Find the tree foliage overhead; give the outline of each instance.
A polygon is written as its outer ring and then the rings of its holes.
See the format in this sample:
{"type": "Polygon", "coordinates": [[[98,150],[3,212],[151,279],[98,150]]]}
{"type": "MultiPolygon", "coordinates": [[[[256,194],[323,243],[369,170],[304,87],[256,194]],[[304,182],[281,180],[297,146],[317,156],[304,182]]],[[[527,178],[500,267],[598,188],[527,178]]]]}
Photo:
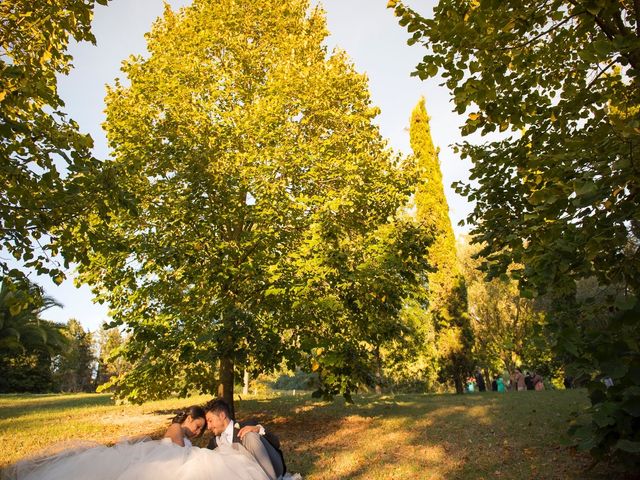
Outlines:
{"type": "Polygon", "coordinates": [[[463,393],[463,382],[470,369],[471,333],[467,311],[466,289],[456,253],[456,242],[449,215],[448,205],[444,192],[438,152],[433,143],[424,99],[423,97],[412,111],[410,133],[411,146],[417,161],[418,184],[415,196],[416,215],[417,221],[433,232],[434,240],[427,250],[426,254],[433,271],[428,274],[428,308],[437,332],[437,341],[445,376],[454,380],[457,393],[463,393]]]}
{"type": "Polygon", "coordinates": [[[631,228],[638,237],[638,145],[640,133],[639,86],[640,70],[640,40],[637,30],[639,14],[631,2],[598,1],[582,3],[555,0],[504,4],[496,1],[440,2],[429,20],[397,3],[395,8],[403,23],[413,34],[412,42],[423,42],[429,50],[422,63],[417,66],[416,74],[423,79],[442,71],[459,113],[469,113],[462,134],[504,132],[503,138],[482,145],[466,142],[460,146],[463,155],[473,160],[472,178],[478,182],[478,187],[459,185],[459,190],[477,205],[469,220],[474,226],[478,241],[487,241],[483,254],[504,272],[514,257],[527,267],[523,280],[544,291],[545,284],[571,291],[573,278],[595,274],[608,283],[618,281],[638,290],[639,261],[637,247],[631,256],[625,253],[631,228]]]}
{"type": "Polygon", "coordinates": [[[476,203],[470,218],[476,239],[485,246],[481,253],[492,277],[506,272],[513,261],[523,268],[511,273],[519,279],[522,293],[529,296],[549,292],[557,298],[556,313],[550,320],[560,351],[572,358],[577,371],[596,380],[589,386],[594,415],[592,424],[583,430],[581,445],[599,458],[611,452],[621,463],[640,463],[639,418],[629,404],[640,401],[640,339],[638,333],[640,281],[640,186],[640,6],[628,0],[500,2],[496,0],[440,1],[428,19],[397,1],[388,2],[412,35],[409,44],[422,43],[428,51],[414,73],[422,79],[441,73],[453,95],[456,111],[467,116],[462,134],[492,134],[486,143],[465,142],[459,146],[461,153],[472,160],[471,185],[458,184],[458,191],[476,203]],[[600,285],[617,287],[617,294],[609,296],[610,314],[593,323],[575,312],[586,312],[575,296],[576,282],[593,277],[600,285]],[[609,376],[614,379],[615,387],[606,389],[598,379],[609,376]]]}
{"type": "MultiPolygon", "coordinates": [[[[0,276],[21,277],[25,271],[34,270],[41,274],[49,274],[57,284],[63,280],[64,274],[55,258],[65,246],[70,248],[71,231],[81,223],[89,205],[97,205],[99,186],[96,181],[99,164],[91,155],[92,139],[80,133],[77,124],[63,113],[64,103],[57,93],[57,76],[70,73],[72,57],[66,52],[70,40],[96,42],[90,29],[93,10],[96,3],[106,5],[108,0],[14,0],[0,3],[0,155],[3,167],[0,173],[0,183],[3,194],[0,203],[0,247],[4,255],[0,262],[0,276]],[[8,253],[14,260],[13,264],[5,260],[8,253]]],[[[73,259],[72,250],[68,248],[68,259],[73,259]]]]}
{"type": "Polygon", "coordinates": [[[131,57],[122,64],[128,82],[117,82],[108,90],[106,131],[113,154],[113,167],[122,174],[123,188],[134,193],[137,209],[112,215],[108,227],[93,230],[105,242],[93,251],[91,266],[81,267],[82,280],[93,285],[100,298],[110,303],[116,325],[127,325],[130,336],[122,351],[134,368],[116,381],[121,393],[137,400],[195,388],[211,392],[218,383],[225,398],[232,399],[234,369],[250,364],[262,369],[278,365],[283,355],[299,349],[296,327],[313,322],[320,325],[332,319],[325,309],[294,316],[296,298],[317,289],[337,288],[335,271],[353,262],[348,251],[385,224],[409,195],[408,177],[371,122],[379,110],[371,105],[365,76],[357,73],[342,51],[328,52],[323,43],[327,34],[324,16],[319,9],[309,11],[307,1],[198,0],[176,13],[168,7],[147,36],[149,57],[131,57]]]}

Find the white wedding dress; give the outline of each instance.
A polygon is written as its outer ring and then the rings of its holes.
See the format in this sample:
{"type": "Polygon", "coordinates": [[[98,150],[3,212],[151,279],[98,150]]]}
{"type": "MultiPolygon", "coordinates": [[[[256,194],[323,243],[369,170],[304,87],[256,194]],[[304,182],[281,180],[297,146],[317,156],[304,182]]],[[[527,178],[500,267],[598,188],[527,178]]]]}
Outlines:
{"type": "Polygon", "coordinates": [[[214,450],[192,447],[189,441],[184,448],[175,444],[168,438],[156,441],[143,441],[135,443],[120,443],[112,447],[98,446],[81,450],[66,451],[49,458],[23,461],[13,467],[7,478],[14,480],[189,480],[270,480],[250,454],[240,445],[222,445],[214,450]]]}

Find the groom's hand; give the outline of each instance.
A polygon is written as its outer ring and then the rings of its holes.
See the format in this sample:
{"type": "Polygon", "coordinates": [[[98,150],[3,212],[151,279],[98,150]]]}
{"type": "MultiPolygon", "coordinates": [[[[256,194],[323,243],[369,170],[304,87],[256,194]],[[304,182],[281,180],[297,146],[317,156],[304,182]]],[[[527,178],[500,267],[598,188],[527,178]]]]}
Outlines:
{"type": "Polygon", "coordinates": [[[253,426],[248,425],[241,428],[238,432],[238,437],[242,440],[245,435],[250,432],[254,432],[262,435],[261,431],[265,431],[261,425],[257,425],[253,426]]]}

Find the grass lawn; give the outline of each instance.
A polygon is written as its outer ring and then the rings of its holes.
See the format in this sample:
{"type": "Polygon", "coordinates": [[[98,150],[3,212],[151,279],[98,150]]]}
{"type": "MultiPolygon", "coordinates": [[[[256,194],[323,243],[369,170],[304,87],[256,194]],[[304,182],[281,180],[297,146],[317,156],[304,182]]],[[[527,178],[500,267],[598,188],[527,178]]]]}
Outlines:
{"type": "MultiPolygon", "coordinates": [[[[368,479],[374,480],[407,479],[586,479],[613,478],[604,465],[585,473],[589,459],[563,446],[569,413],[587,406],[586,392],[574,390],[512,393],[478,393],[470,395],[426,395],[358,396],[355,405],[347,405],[340,399],[330,403],[313,400],[309,397],[256,397],[236,402],[238,419],[257,418],[280,436],[290,472],[300,472],[305,480],[368,479]]],[[[0,467],[44,450],[54,451],[81,439],[111,444],[124,437],[157,436],[162,434],[175,410],[196,403],[204,403],[209,397],[198,397],[151,402],[140,406],[116,405],[104,394],[63,395],[0,395],[0,467]]]]}

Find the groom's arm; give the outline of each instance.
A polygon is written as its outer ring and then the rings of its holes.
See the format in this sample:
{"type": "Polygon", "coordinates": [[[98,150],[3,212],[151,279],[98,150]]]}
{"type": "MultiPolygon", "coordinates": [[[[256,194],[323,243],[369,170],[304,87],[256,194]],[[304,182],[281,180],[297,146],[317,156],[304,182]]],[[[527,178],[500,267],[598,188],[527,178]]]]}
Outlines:
{"type": "Polygon", "coordinates": [[[278,436],[267,430],[260,424],[254,419],[240,423],[241,428],[238,433],[239,438],[242,439],[243,436],[250,431],[257,433],[271,443],[275,447],[279,449],[280,447],[280,442],[278,436]]]}
{"type": "Polygon", "coordinates": [[[264,427],[253,420],[241,423],[241,428],[238,432],[238,436],[241,440],[245,434],[249,432],[254,432],[265,438],[267,441],[277,449],[280,449],[280,442],[278,436],[274,434],[269,431],[266,431],[264,427]]]}
{"type": "Polygon", "coordinates": [[[238,433],[239,438],[242,439],[246,433],[253,432],[257,433],[262,436],[264,436],[266,432],[263,426],[259,424],[245,424],[245,425],[241,427],[238,433]]]}

